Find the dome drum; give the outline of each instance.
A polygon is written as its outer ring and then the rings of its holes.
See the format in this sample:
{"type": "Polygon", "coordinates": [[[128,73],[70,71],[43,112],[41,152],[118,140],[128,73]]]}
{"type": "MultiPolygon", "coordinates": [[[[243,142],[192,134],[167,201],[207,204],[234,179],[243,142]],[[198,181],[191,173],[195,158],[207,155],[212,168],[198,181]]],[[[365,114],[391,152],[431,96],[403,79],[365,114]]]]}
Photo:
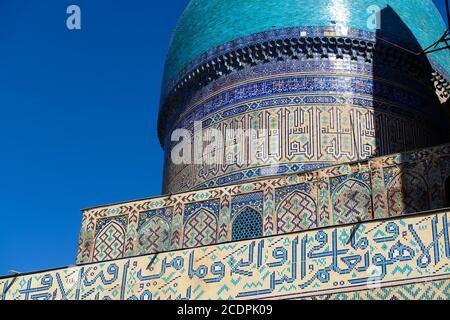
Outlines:
{"type": "Polygon", "coordinates": [[[404,1],[390,0],[367,1],[327,0],[313,6],[309,0],[285,0],[282,5],[271,0],[237,1],[216,1],[192,0],[179,22],[170,46],[163,83],[158,128],[158,134],[166,155],[163,189],[168,194],[233,184],[274,176],[305,172],[336,164],[363,161],[375,157],[438,145],[448,140],[450,123],[448,111],[450,56],[447,51],[421,56],[422,48],[435,41],[433,34],[440,35],[445,27],[441,19],[436,19],[437,9],[427,0],[418,0],[414,11],[404,5],[404,1]],[[195,123],[200,123],[203,129],[216,131],[220,141],[213,149],[188,150],[189,159],[218,159],[212,164],[188,162],[175,165],[171,157],[178,141],[172,141],[175,130],[184,128],[195,139],[195,123]],[[225,148],[227,132],[230,128],[246,131],[247,136],[232,140],[239,155],[232,154],[225,148]],[[367,10],[373,4],[379,7],[380,24],[373,31],[369,28],[367,10]],[[247,162],[249,153],[256,150],[256,156],[247,162]],[[257,134],[249,134],[252,129],[259,130],[257,134]]]}
{"type": "Polygon", "coordinates": [[[431,87],[434,81],[439,81],[437,89],[441,91],[442,97],[448,97],[450,90],[449,83],[443,75],[431,68],[426,58],[422,56],[417,56],[399,49],[387,43],[378,43],[370,41],[339,37],[301,37],[273,40],[255,44],[226,53],[200,65],[183,77],[174,87],[165,100],[160,111],[159,132],[160,139],[163,144],[168,131],[167,123],[174,123],[170,119],[184,111],[177,109],[185,105],[188,100],[200,89],[214,81],[233,72],[249,67],[253,67],[260,63],[267,63],[271,61],[306,59],[328,59],[332,56],[336,59],[344,59],[344,56],[349,56],[352,61],[363,61],[369,64],[373,62],[373,56],[377,54],[377,62],[385,64],[393,68],[398,68],[403,72],[409,73],[431,87]]]}

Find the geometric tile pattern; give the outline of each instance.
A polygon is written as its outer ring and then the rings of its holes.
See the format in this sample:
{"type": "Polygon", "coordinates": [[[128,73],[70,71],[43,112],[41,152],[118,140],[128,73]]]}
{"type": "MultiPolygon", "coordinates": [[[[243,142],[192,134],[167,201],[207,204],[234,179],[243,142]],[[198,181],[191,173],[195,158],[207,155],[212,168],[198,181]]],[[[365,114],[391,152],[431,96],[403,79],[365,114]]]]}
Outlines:
{"type": "Polygon", "coordinates": [[[111,217],[105,217],[97,219],[95,227],[95,234],[98,235],[105,227],[107,225],[112,221],[114,221],[121,225],[125,230],[127,227],[129,218],[128,215],[115,215],[111,217]]]}
{"type": "Polygon", "coordinates": [[[245,207],[240,213],[236,215],[232,224],[232,241],[238,241],[250,239],[254,239],[261,238],[263,234],[262,219],[261,213],[259,213],[255,210],[249,207],[245,207]]]}
{"type": "Polygon", "coordinates": [[[278,233],[288,233],[301,231],[311,229],[317,227],[317,215],[316,213],[317,209],[313,199],[308,195],[299,191],[294,191],[287,195],[277,208],[278,216],[278,233]]]}
{"type": "Polygon", "coordinates": [[[125,231],[122,225],[115,221],[110,221],[102,230],[96,237],[94,250],[93,257],[93,261],[95,262],[112,260],[123,257],[124,248],[125,244],[125,231]]]}
{"type": "Polygon", "coordinates": [[[262,192],[255,193],[249,193],[236,196],[232,198],[231,207],[231,219],[232,219],[245,208],[249,207],[253,208],[257,212],[262,213],[263,209],[263,202],[264,196],[262,192]]]}
{"type": "MultiPolygon", "coordinates": [[[[164,144],[165,162],[164,192],[169,193],[179,193],[194,189],[204,189],[240,183],[266,177],[305,172],[334,164],[362,161],[379,156],[441,144],[440,130],[448,127],[448,121],[438,109],[437,100],[431,88],[416,80],[417,76],[404,71],[394,70],[381,64],[375,66],[364,59],[329,59],[328,55],[310,53],[310,57],[299,56],[294,59],[283,59],[262,63],[224,74],[211,85],[194,88],[191,97],[175,105],[178,112],[172,119],[174,124],[160,135],[170,136],[171,131],[180,128],[194,132],[194,121],[201,121],[205,129],[217,129],[223,136],[229,127],[247,131],[253,129],[265,129],[256,141],[252,135],[235,140],[231,151],[222,151],[224,158],[230,159],[246,157],[250,145],[256,152],[252,160],[222,164],[202,165],[197,168],[191,165],[176,165],[171,160],[171,151],[174,145],[168,138],[164,144]],[[424,107],[431,104],[437,106],[432,109],[424,107]],[[264,139],[264,143],[254,143],[264,139]],[[276,160],[276,166],[271,165],[276,160]]],[[[427,61],[420,61],[424,68],[429,67],[427,61]]]]}
{"type": "MultiPolygon", "coordinates": [[[[112,257],[124,252],[121,257],[131,257],[146,252],[145,246],[159,243],[163,248],[167,247],[163,231],[157,241],[144,238],[160,227],[168,231],[167,226],[159,219],[149,230],[138,233],[146,222],[156,215],[169,223],[171,236],[170,250],[232,241],[232,224],[236,215],[248,207],[261,214],[263,218],[263,236],[268,236],[337,225],[352,222],[357,218],[364,220],[373,216],[373,210],[378,218],[396,217],[407,213],[427,211],[445,207],[445,192],[444,179],[450,173],[447,162],[450,154],[450,144],[419,151],[376,158],[364,163],[338,165],[303,173],[218,188],[195,191],[174,195],[85,210],[83,216],[78,249],[77,263],[86,263],[108,259],[109,254],[104,254],[98,245],[99,239],[95,237],[112,221],[119,223],[125,231],[126,251],[116,250],[112,257]],[[197,224],[198,217],[191,218],[202,209],[207,220],[197,224]]],[[[101,243],[105,250],[111,251],[109,243],[101,243]]],[[[103,234],[104,239],[114,239],[103,234]]],[[[120,236],[117,243],[123,242],[120,236]]]]}
{"type": "Polygon", "coordinates": [[[388,193],[389,208],[390,216],[396,216],[400,214],[407,214],[424,211],[429,208],[429,194],[427,188],[427,182],[419,174],[408,171],[404,171],[397,175],[387,187],[388,193]]]}
{"type": "MultiPolygon", "coordinates": [[[[220,209],[220,200],[218,199],[213,199],[209,200],[200,202],[189,202],[185,205],[184,210],[184,219],[186,220],[190,217],[196,213],[197,213],[200,208],[203,208],[207,210],[217,216],[220,209]]],[[[203,196],[201,192],[201,191],[197,192],[202,196],[203,196]]]]}
{"type": "Polygon", "coordinates": [[[155,216],[143,224],[139,230],[138,241],[138,254],[141,255],[164,251],[168,251],[170,243],[170,226],[168,221],[161,217],[155,216]]]}
{"type": "Polygon", "coordinates": [[[304,300],[342,300],[346,301],[351,300],[378,300],[382,301],[393,300],[413,300],[426,301],[449,300],[450,296],[450,279],[446,279],[444,280],[438,280],[398,286],[375,289],[361,291],[318,296],[301,299],[304,300]]]}
{"type": "MultiPolygon", "coordinates": [[[[206,165],[200,170],[191,170],[189,166],[179,167],[171,162],[170,151],[166,151],[165,193],[179,193],[194,189],[205,189],[249,181],[260,178],[305,172],[334,164],[360,161],[376,156],[377,141],[370,132],[374,131],[373,122],[379,122],[394,126],[396,131],[406,130],[410,136],[419,136],[410,149],[415,149],[425,146],[425,140],[433,140],[427,133],[423,123],[415,122],[415,127],[407,126],[410,120],[400,115],[379,111],[375,112],[372,108],[357,106],[340,105],[339,100],[348,103],[359,103],[359,101],[350,101],[341,94],[335,94],[330,96],[318,95],[314,98],[319,101],[328,100],[334,101],[323,105],[307,103],[304,96],[294,96],[290,94],[282,101],[288,105],[281,107],[276,107],[279,98],[262,98],[257,102],[258,109],[252,110],[254,102],[230,106],[230,109],[242,110],[248,109],[246,118],[229,110],[221,111],[229,116],[210,125],[209,128],[218,130],[223,135],[222,131],[238,122],[240,130],[249,130],[254,127],[253,119],[270,119],[265,123],[257,124],[269,131],[280,132],[280,142],[273,146],[274,152],[279,159],[276,168],[267,163],[270,158],[269,151],[261,148],[262,156],[256,161],[245,161],[243,165],[232,164],[228,165],[206,165]],[[351,129],[352,119],[356,117],[359,119],[356,143],[351,129]],[[300,132],[296,132],[295,119],[304,119],[297,125],[306,128],[300,132]],[[334,123],[343,130],[345,125],[345,132],[339,133],[336,127],[331,130],[327,124],[334,123]],[[303,141],[302,148],[297,141],[303,141]],[[340,148],[330,147],[339,144],[340,148]],[[282,139],[281,132],[286,132],[282,139]],[[307,146],[318,146],[313,149],[307,146]],[[359,153],[355,150],[364,150],[359,153]]],[[[387,149],[381,154],[395,153],[405,148],[395,148],[390,141],[384,149],[381,145],[379,150],[387,149]]],[[[253,142],[242,139],[237,146],[237,150],[243,150],[253,142]]],[[[297,83],[302,83],[304,79],[298,79],[297,83]]],[[[327,81],[337,83],[337,79],[327,81]]],[[[317,82],[324,80],[318,77],[317,82]]],[[[258,83],[254,86],[264,85],[258,83]]],[[[203,121],[210,123],[209,119],[203,121]]],[[[364,84],[369,87],[373,85],[364,84]]]]}
{"type": "Polygon", "coordinates": [[[450,268],[450,214],[443,211],[414,216],[404,216],[383,221],[364,222],[359,225],[349,225],[257,239],[136,257],[20,276],[14,282],[12,278],[0,279],[0,299],[18,299],[23,300],[46,299],[90,300],[114,299],[119,300],[176,299],[278,299],[309,298],[316,295],[325,296],[355,298],[358,291],[365,298],[420,298],[427,299],[450,298],[448,289],[450,268]]]}
{"type": "Polygon", "coordinates": [[[360,181],[351,179],[344,182],[337,188],[332,197],[333,205],[333,224],[346,224],[354,222],[367,220],[372,217],[372,201],[370,193],[371,193],[370,189],[360,181]]]}
{"type": "Polygon", "coordinates": [[[171,224],[172,208],[162,208],[160,209],[152,210],[141,213],[139,217],[137,242],[137,254],[140,255],[149,254],[157,252],[168,251],[170,248],[171,224]]]}
{"type": "Polygon", "coordinates": [[[214,244],[217,242],[217,233],[218,227],[217,217],[211,212],[207,210],[202,208],[192,215],[187,221],[185,225],[184,238],[184,248],[190,248],[204,246],[214,244]]]}

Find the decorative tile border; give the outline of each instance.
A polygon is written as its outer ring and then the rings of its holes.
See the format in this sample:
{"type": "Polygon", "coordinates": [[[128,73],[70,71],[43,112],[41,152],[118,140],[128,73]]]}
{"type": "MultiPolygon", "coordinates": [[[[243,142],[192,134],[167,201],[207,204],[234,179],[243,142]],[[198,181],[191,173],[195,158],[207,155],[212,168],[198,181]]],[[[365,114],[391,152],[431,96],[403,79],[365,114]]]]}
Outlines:
{"type": "MultiPolygon", "coordinates": [[[[0,279],[0,299],[34,300],[39,299],[88,300],[114,299],[119,300],[180,299],[196,300],[203,299],[273,299],[321,297],[331,295],[331,297],[368,298],[375,292],[392,292],[401,285],[406,292],[414,285],[424,287],[447,288],[436,297],[450,298],[448,294],[448,280],[450,276],[450,251],[449,224],[450,212],[436,212],[426,214],[338,227],[199,248],[79,266],[66,269],[0,279]],[[362,295],[356,295],[360,291],[367,291],[362,295]]],[[[420,298],[418,290],[418,295],[409,294],[399,297],[405,299],[420,298]]],[[[431,298],[435,297],[429,292],[431,298]]]]}

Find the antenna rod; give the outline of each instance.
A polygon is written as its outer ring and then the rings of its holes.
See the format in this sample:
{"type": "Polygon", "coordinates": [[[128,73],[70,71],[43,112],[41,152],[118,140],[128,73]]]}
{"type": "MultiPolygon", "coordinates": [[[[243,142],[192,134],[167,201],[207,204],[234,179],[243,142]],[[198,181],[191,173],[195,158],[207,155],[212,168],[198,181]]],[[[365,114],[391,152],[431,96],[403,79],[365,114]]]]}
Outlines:
{"type": "Polygon", "coordinates": [[[448,49],[450,49],[450,43],[449,45],[450,39],[450,7],[449,0],[445,0],[446,11],[447,17],[447,29],[440,39],[428,47],[424,49],[423,50],[420,54],[428,54],[448,49]],[[443,47],[439,47],[439,45],[443,45],[444,44],[446,45],[443,47]]]}

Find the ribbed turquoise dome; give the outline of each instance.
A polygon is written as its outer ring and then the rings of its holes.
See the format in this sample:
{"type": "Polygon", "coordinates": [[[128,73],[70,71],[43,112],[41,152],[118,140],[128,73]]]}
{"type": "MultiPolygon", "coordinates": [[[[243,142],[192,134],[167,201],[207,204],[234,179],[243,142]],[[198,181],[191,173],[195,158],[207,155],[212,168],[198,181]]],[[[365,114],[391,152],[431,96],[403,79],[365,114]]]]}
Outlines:
{"type": "MultiPolygon", "coordinates": [[[[431,0],[291,0],[192,0],[181,17],[174,33],[168,53],[163,84],[163,92],[182,70],[187,65],[204,53],[229,41],[245,37],[257,33],[282,28],[297,27],[331,26],[336,24],[365,31],[370,31],[367,22],[369,15],[367,11],[368,7],[375,4],[384,9],[390,6],[414,35],[419,44],[424,48],[435,42],[442,35],[446,28],[445,24],[439,12],[431,0]]],[[[450,71],[450,56],[447,51],[433,54],[432,58],[448,71],[450,71]]],[[[397,39],[402,43],[402,35],[396,30],[389,30],[389,26],[383,25],[383,29],[392,34],[391,39],[397,39]]]]}

